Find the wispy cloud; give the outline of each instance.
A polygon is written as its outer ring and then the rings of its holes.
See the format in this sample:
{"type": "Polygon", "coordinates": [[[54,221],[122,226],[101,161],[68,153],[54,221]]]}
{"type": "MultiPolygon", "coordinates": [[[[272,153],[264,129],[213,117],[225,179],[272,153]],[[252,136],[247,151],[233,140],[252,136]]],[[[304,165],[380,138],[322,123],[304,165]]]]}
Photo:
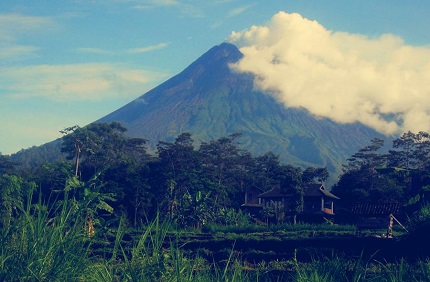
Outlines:
{"type": "Polygon", "coordinates": [[[114,55],[115,53],[115,52],[108,50],[97,48],[91,48],[83,47],[81,48],[76,48],[75,51],[78,52],[83,53],[87,53],[103,55],[114,55]]]}
{"type": "Polygon", "coordinates": [[[88,47],[83,47],[74,49],[75,52],[84,53],[103,55],[113,55],[134,54],[138,54],[150,52],[162,49],[168,46],[170,44],[168,43],[158,43],[160,44],[156,44],[148,46],[123,50],[116,50],[116,51],[98,48],[88,47]]]}
{"type": "MultiPolygon", "coordinates": [[[[217,19],[214,23],[212,23],[210,27],[213,29],[219,28],[220,26],[224,25],[224,24],[227,19],[237,17],[256,5],[256,3],[251,3],[246,5],[238,7],[228,10],[226,14],[222,17],[217,19]]],[[[224,1],[219,1],[213,2],[218,5],[223,5],[232,2],[231,0],[228,0],[224,1]]]]}
{"type": "Polygon", "coordinates": [[[20,39],[26,36],[26,35],[38,32],[44,32],[47,30],[54,29],[56,25],[54,19],[47,17],[28,16],[19,14],[0,14],[0,57],[2,60],[13,61],[21,60],[36,56],[37,51],[41,49],[35,46],[19,44],[20,39]]]}
{"type": "Polygon", "coordinates": [[[316,116],[329,118],[342,123],[360,122],[386,134],[391,134],[409,130],[416,131],[430,131],[430,48],[407,46],[401,38],[388,34],[373,39],[363,35],[330,31],[317,22],[304,18],[300,15],[281,12],[274,16],[266,26],[254,26],[247,30],[233,33],[229,40],[239,46],[245,57],[233,67],[238,71],[256,74],[255,86],[268,91],[287,107],[304,107],[316,116]]]}
{"type": "Polygon", "coordinates": [[[135,4],[131,8],[138,10],[145,10],[158,8],[162,7],[163,8],[174,8],[178,13],[178,15],[183,16],[198,18],[204,17],[205,13],[205,9],[203,8],[207,6],[207,3],[205,1],[199,2],[200,1],[166,0],[138,0],[134,1],[130,1],[135,4]]]}
{"type": "Polygon", "coordinates": [[[127,50],[127,53],[134,54],[144,53],[149,52],[156,50],[162,49],[168,46],[170,44],[166,43],[160,43],[158,44],[149,46],[140,48],[136,48],[127,50]]]}
{"type": "Polygon", "coordinates": [[[26,58],[31,57],[36,55],[36,51],[40,50],[39,49],[39,48],[32,46],[17,45],[13,44],[7,45],[3,47],[0,47],[0,59],[5,60],[13,60],[26,58]]]}
{"type": "Polygon", "coordinates": [[[61,102],[74,101],[92,101],[111,99],[118,97],[133,97],[138,94],[143,93],[155,83],[166,77],[166,74],[132,68],[126,65],[106,63],[87,63],[85,64],[55,65],[41,65],[0,69],[0,93],[4,93],[10,97],[20,99],[35,97],[61,102]]]}
{"type": "Polygon", "coordinates": [[[169,7],[178,6],[181,4],[180,1],[176,0],[134,0],[130,1],[127,1],[132,4],[132,8],[138,10],[145,10],[160,7],[169,7]]]}
{"type": "Polygon", "coordinates": [[[227,17],[234,17],[239,15],[256,5],[256,3],[252,3],[244,6],[238,7],[229,11],[227,15],[227,17]]]}
{"type": "Polygon", "coordinates": [[[26,33],[37,30],[40,30],[48,28],[54,28],[55,26],[54,22],[52,18],[46,17],[29,16],[18,14],[0,14],[0,41],[15,41],[19,37],[26,33]]]}

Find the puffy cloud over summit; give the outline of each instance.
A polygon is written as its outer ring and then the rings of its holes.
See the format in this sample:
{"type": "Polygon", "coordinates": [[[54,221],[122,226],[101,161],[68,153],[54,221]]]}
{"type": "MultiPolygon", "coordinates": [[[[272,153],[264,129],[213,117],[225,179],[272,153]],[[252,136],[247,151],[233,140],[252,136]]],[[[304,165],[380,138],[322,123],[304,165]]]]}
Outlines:
{"type": "Polygon", "coordinates": [[[405,44],[401,38],[388,34],[373,38],[361,35],[330,31],[317,22],[304,18],[300,15],[278,12],[266,26],[254,26],[241,32],[233,32],[228,41],[237,45],[244,55],[243,59],[231,67],[238,71],[256,74],[255,85],[263,90],[269,91],[287,107],[304,107],[316,116],[329,118],[337,122],[346,123],[360,122],[386,134],[393,134],[408,130],[417,131],[430,131],[430,48],[409,46],[405,44]]]}

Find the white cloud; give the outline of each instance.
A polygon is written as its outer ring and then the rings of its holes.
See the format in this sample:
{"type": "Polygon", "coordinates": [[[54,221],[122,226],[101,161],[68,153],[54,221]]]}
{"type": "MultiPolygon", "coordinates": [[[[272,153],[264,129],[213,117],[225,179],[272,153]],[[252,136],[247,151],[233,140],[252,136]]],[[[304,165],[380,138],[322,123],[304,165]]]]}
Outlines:
{"type": "Polygon", "coordinates": [[[417,131],[421,130],[430,131],[430,48],[407,46],[401,38],[388,34],[375,38],[371,38],[361,35],[330,31],[317,22],[309,20],[298,14],[289,14],[281,12],[274,16],[266,26],[254,26],[242,32],[233,32],[229,40],[239,46],[245,57],[232,67],[238,71],[256,74],[255,85],[264,90],[268,90],[287,107],[304,107],[316,116],[329,118],[342,123],[360,122],[386,134],[392,134],[407,130],[417,131]],[[391,121],[385,118],[391,116],[391,121]]]}
{"type": "Polygon", "coordinates": [[[16,41],[17,37],[21,36],[26,33],[47,28],[52,28],[55,26],[53,21],[51,18],[45,17],[29,16],[17,14],[0,14],[0,41],[16,41]]]}
{"type": "Polygon", "coordinates": [[[125,65],[112,64],[108,63],[88,63],[86,64],[54,65],[40,65],[0,69],[0,93],[4,93],[10,97],[23,99],[30,97],[38,97],[50,100],[66,102],[69,101],[95,101],[99,100],[112,99],[116,97],[133,97],[144,92],[149,89],[147,88],[166,76],[165,74],[147,71],[142,69],[135,69],[125,65]]]}

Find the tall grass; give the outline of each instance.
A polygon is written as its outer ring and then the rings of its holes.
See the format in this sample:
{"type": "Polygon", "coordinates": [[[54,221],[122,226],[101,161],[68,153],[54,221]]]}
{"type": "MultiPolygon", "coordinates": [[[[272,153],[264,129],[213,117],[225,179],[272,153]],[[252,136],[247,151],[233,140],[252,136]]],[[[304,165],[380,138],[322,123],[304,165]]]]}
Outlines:
{"type": "Polygon", "coordinates": [[[89,241],[83,234],[83,222],[69,201],[64,201],[59,208],[57,216],[51,218],[50,215],[52,211],[40,203],[36,205],[31,205],[31,196],[29,201],[19,217],[13,220],[9,226],[3,226],[1,231],[0,280],[5,281],[55,281],[78,280],[84,277],[89,262],[88,255],[89,241]]]}
{"type": "Polygon", "coordinates": [[[239,261],[231,255],[229,259],[222,264],[212,263],[198,256],[188,256],[178,247],[176,239],[168,243],[167,236],[167,232],[172,228],[168,222],[162,222],[157,218],[146,227],[134,245],[130,249],[123,247],[121,238],[124,233],[122,227],[119,228],[115,242],[113,254],[109,260],[105,260],[95,264],[91,268],[92,274],[88,277],[88,281],[179,281],[183,282],[188,281],[199,281],[203,282],[210,281],[257,281],[254,279],[250,279],[251,276],[243,270],[239,261]]]}

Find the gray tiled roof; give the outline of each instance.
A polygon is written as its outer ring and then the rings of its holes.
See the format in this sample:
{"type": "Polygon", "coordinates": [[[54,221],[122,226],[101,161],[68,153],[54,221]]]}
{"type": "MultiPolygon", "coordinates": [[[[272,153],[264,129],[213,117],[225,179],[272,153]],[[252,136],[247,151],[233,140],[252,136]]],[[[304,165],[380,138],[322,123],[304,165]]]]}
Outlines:
{"type": "Polygon", "coordinates": [[[353,206],[352,211],[352,213],[362,215],[381,215],[398,214],[400,210],[400,206],[402,206],[398,203],[357,203],[353,206]]]}

